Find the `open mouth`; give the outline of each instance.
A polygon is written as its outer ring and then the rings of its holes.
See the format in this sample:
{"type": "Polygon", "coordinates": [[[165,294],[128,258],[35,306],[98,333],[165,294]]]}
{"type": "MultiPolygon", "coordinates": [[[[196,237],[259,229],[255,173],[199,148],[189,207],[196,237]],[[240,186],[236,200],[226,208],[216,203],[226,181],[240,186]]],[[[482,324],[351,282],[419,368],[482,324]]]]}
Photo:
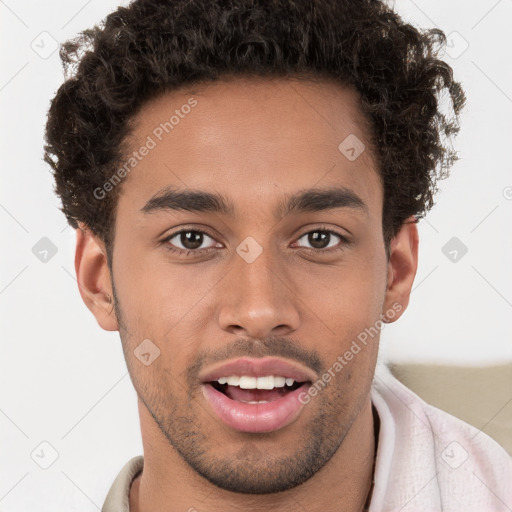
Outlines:
{"type": "Polygon", "coordinates": [[[280,376],[251,377],[249,376],[231,376],[229,377],[222,377],[209,383],[213,388],[232,400],[249,404],[262,404],[272,402],[278,400],[283,397],[305,385],[308,382],[298,382],[291,378],[280,376]]]}
{"type": "Polygon", "coordinates": [[[304,407],[304,402],[299,399],[316,376],[311,369],[297,362],[274,357],[256,358],[243,357],[214,365],[199,376],[204,397],[217,418],[226,425],[241,432],[262,433],[275,431],[293,423],[299,416],[304,407]]]}

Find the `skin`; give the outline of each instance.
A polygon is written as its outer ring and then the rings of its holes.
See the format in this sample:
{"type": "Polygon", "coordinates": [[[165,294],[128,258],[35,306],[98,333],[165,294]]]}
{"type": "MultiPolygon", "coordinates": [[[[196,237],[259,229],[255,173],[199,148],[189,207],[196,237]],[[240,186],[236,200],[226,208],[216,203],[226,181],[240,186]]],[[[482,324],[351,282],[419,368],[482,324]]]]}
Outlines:
{"type": "Polygon", "coordinates": [[[356,91],[325,81],[237,79],[167,93],[146,103],[138,113],[131,143],[135,151],[162,121],[193,96],[199,103],[137,166],[122,185],[116,216],[116,232],[110,273],[104,243],[85,226],[78,230],[75,265],[82,298],[104,330],[119,330],[130,375],[137,392],[145,461],[144,470],[131,487],[130,510],[140,512],[199,510],[218,511],[305,510],[309,512],[338,510],[340,502],[346,512],[362,510],[371,485],[375,452],[374,424],[369,393],[377,358],[378,334],[309,402],[294,422],[276,432],[255,434],[239,432],[226,426],[217,418],[202,395],[198,374],[216,361],[242,356],[276,355],[311,368],[314,360],[319,361],[315,373],[320,377],[367,327],[372,326],[396,305],[401,308],[390,321],[396,321],[407,307],[417,265],[418,235],[415,223],[405,223],[391,242],[388,261],[382,234],[383,191],[375,160],[368,149],[351,162],[337,148],[350,133],[368,143],[368,126],[360,110],[356,91]],[[147,201],[165,186],[216,192],[230,199],[236,209],[233,217],[211,212],[161,211],[148,214],[140,211],[147,201]],[[366,204],[366,209],[342,208],[274,217],[274,209],[288,195],[303,189],[342,186],[355,192],[366,204]],[[180,256],[167,251],[166,245],[182,248],[183,238],[164,239],[183,227],[208,231],[199,248],[214,248],[209,254],[180,256]],[[336,231],[349,239],[348,245],[333,234],[323,253],[307,252],[314,247],[308,234],[322,228],[336,231]],[[147,367],[134,356],[134,349],[147,338],[160,349],[160,356],[147,367]],[[235,250],[250,235],[264,250],[250,265],[235,250]],[[106,296],[115,296],[115,311],[106,296]]]}

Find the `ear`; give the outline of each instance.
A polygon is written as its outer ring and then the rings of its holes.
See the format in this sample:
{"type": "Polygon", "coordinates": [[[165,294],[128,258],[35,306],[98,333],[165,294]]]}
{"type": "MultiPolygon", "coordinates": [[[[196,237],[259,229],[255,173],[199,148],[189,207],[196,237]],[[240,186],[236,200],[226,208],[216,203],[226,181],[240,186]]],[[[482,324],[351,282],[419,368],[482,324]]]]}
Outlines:
{"type": "Polygon", "coordinates": [[[397,234],[390,242],[390,255],[388,264],[387,283],[384,305],[384,321],[388,323],[396,321],[403,313],[408,305],[412,286],[417,271],[418,261],[418,249],[419,239],[415,216],[406,220],[397,234]],[[386,312],[391,313],[386,316],[386,312]]]}
{"type": "Polygon", "coordinates": [[[80,294],[85,304],[95,317],[98,323],[105,331],[118,331],[118,323],[114,312],[112,286],[110,273],[107,263],[106,250],[103,241],[96,236],[85,225],[81,224],[76,232],[75,268],[80,294]]]}

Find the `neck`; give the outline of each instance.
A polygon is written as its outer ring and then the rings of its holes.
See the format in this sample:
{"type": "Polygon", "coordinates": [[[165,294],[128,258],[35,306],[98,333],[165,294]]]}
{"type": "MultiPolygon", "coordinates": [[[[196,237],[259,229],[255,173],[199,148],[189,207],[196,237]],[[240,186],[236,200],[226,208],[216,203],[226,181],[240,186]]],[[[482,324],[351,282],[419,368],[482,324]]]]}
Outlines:
{"type": "Polygon", "coordinates": [[[303,484],[287,491],[265,495],[238,494],[218,488],[193,471],[163,436],[143,404],[139,402],[144,453],[144,470],[133,482],[130,492],[130,512],[163,512],[208,510],[208,512],[233,512],[241,509],[252,512],[274,509],[286,512],[300,508],[309,512],[326,512],[339,510],[341,503],[345,512],[363,512],[372,484],[376,445],[371,401],[369,397],[336,453],[322,469],[303,484]]]}

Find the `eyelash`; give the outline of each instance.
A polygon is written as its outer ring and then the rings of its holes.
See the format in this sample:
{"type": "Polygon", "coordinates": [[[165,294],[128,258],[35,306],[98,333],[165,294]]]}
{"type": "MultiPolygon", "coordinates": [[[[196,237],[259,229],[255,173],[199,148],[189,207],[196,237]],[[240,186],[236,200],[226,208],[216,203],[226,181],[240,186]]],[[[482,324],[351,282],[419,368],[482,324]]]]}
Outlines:
{"type": "MultiPolygon", "coordinates": [[[[217,249],[216,247],[212,247],[203,249],[188,250],[173,248],[168,242],[173,238],[182,233],[191,232],[203,234],[215,240],[216,239],[205,230],[185,228],[171,234],[162,241],[167,251],[186,257],[192,254],[205,254],[217,249]]],[[[313,232],[320,232],[332,234],[340,238],[342,245],[333,249],[298,248],[315,254],[324,253],[336,253],[339,251],[345,250],[346,246],[350,244],[350,242],[346,237],[335,231],[324,226],[308,231],[299,236],[297,240],[313,232]]]]}

